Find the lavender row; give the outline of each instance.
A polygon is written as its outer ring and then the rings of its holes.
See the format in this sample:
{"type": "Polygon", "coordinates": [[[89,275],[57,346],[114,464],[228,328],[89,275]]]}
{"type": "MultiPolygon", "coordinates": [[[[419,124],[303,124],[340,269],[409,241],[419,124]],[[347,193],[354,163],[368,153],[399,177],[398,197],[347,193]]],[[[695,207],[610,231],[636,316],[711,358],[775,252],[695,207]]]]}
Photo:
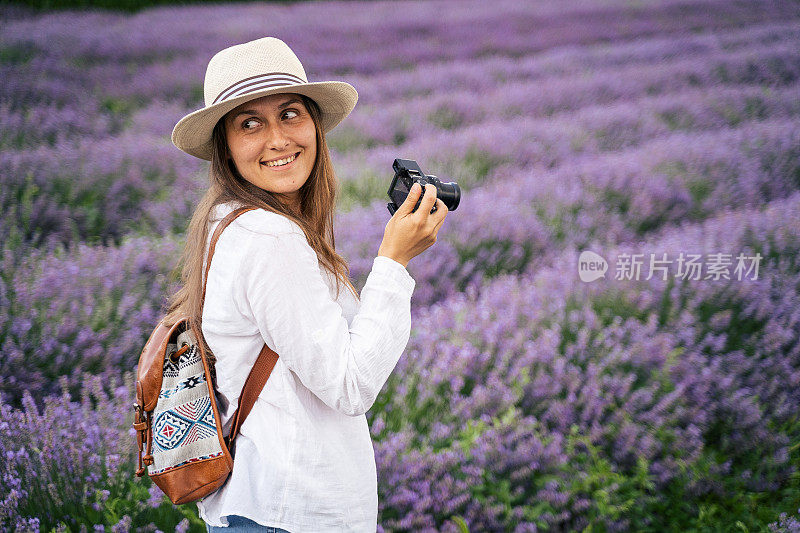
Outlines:
{"type": "MultiPolygon", "coordinates": [[[[192,106],[200,96],[196,81],[202,77],[176,76],[176,72],[204,68],[204,59],[196,58],[196,65],[190,65],[187,58],[179,57],[166,64],[160,62],[136,66],[134,79],[129,77],[130,66],[110,64],[90,65],[77,70],[74,65],[41,55],[44,51],[29,51],[32,57],[26,64],[32,74],[29,80],[16,67],[4,88],[4,97],[16,107],[38,103],[42,110],[10,110],[7,103],[0,111],[0,125],[20,134],[8,135],[3,144],[14,146],[18,137],[27,142],[34,139],[52,140],[61,136],[91,133],[108,133],[125,125],[119,118],[131,113],[145,99],[159,99],[152,105],[165,106],[164,99],[176,98],[192,106]],[[94,87],[102,87],[96,102],[81,96],[94,87]],[[41,95],[32,101],[32,95],[41,95]],[[57,108],[66,106],[63,112],[57,108]]],[[[797,25],[785,23],[723,35],[687,37],[687,41],[662,38],[637,44],[616,45],[607,52],[587,51],[583,48],[556,51],[553,58],[536,56],[522,61],[498,57],[481,60],[482,67],[466,62],[446,63],[436,66],[436,75],[426,67],[399,75],[356,77],[351,80],[359,89],[363,101],[353,118],[363,117],[372,130],[382,131],[384,119],[375,124],[374,111],[363,105],[370,102],[378,103],[395,98],[401,93],[407,98],[419,95],[440,94],[444,91],[455,91],[463,96],[466,89],[473,100],[474,93],[497,89],[497,82],[547,82],[551,76],[579,75],[583,69],[592,68],[595,78],[612,69],[623,67],[629,70],[637,65],[679,60],[685,62],[690,55],[697,61],[708,55],[718,60],[743,47],[752,55],[776,53],[770,47],[778,46],[791,49],[797,25]],[[607,65],[598,61],[607,57],[607,65]],[[573,54],[577,57],[565,63],[573,54]]],[[[167,113],[152,134],[165,135],[172,125],[166,119],[178,113],[167,113]]],[[[405,114],[394,104],[393,114],[405,114]]]]}
{"type": "Polygon", "coordinates": [[[307,6],[302,4],[287,6],[206,6],[152,9],[129,19],[119,15],[96,13],[83,14],[69,13],[12,21],[0,33],[0,39],[7,46],[35,46],[53,49],[53,56],[81,56],[95,60],[120,63],[180,55],[209,55],[231,43],[268,34],[295,39],[294,45],[312,66],[323,65],[327,71],[349,70],[370,72],[432,60],[457,59],[500,53],[517,55],[568,44],[580,45],[681,31],[691,26],[707,29],[734,29],[750,24],[786,21],[800,16],[800,11],[792,2],[777,2],[765,5],[717,0],[694,2],[662,1],[637,10],[622,2],[593,3],[577,2],[556,10],[553,5],[521,5],[510,0],[487,4],[473,0],[460,6],[460,10],[444,13],[434,4],[397,5],[390,2],[375,3],[369,13],[354,5],[307,6]],[[374,20],[402,21],[374,31],[374,20]],[[228,20],[223,29],[207,25],[207,20],[228,20]],[[463,39],[467,34],[478,38],[463,39]]]}
{"type": "MultiPolygon", "coordinates": [[[[182,111],[176,107],[166,107],[156,114],[154,107],[138,113],[132,126],[121,135],[97,141],[90,136],[76,146],[73,142],[0,153],[0,162],[7,171],[0,200],[7,214],[0,231],[8,240],[21,224],[26,230],[18,239],[36,243],[51,237],[64,242],[83,238],[116,239],[135,228],[160,234],[181,230],[203,179],[197,174],[205,166],[173,149],[162,140],[146,133],[154,122],[166,128],[164,120],[176,121],[182,111]],[[21,215],[18,205],[22,197],[32,205],[21,215]]],[[[698,89],[670,96],[646,98],[638,102],[585,108],[574,115],[542,119],[517,117],[464,126],[452,132],[436,132],[422,127],[400,149],[384,146],[361,152],[334,155],[339,175],[356,181],[345,184],[344,207],[348,208],[357,197],[362,202],[385,196],[387,167],[395,156],[409,153],[442,176],[456,176],[461,185],[468,188],[484,179],[493,168],[505,162],[552,166],[582,153],[593,153],[632,145],[678,128],[707,129],[752,118],[796,116],[797,88],[792,86],[767,91],[751,87],[719,89],[710,94],[698,89]],[[494,139],[487,148],[485,138],[494,139]]],[[[335,132],[331,139],[334,145],[347,135],[335,132]]],[[[449,108],[459,108],[458,100],[449,104],[449,108]]]]}
{"type": "MultiPolygon", "coordinates": [[[[134,399],[132,376],[128,375],[124,381],[114,378],[104,380],[98,376],[82,376],[80,395],[65,393],[48,397],[38,405],[28,393],[18,409],[0,399],[0,456],[0,530],[23,532],[55,531],[106,530],[121,533],[133,530],[143,532],[169,531],[186,532],[190,524],[191,508],[181,510],[165,501],[163,494],[145,478],[132,476],[136,464],[133,455],[133,444],[131,405],[134,399]]],[[[194,513],[195,527],[203,523],[194,513]]]]}
{"type": "Polygon", "coordinates": [[[0,150],[17,150],[42,144],[53,145],[63,144],[74,138],[96,138],[108,133],[112,128],[112,120],[98,108],[94,101],[74,102],[71,106],[42,105],[31,107],[24,110],[12,110],[8,104],[0,104],[0,150]]]}
{"type": "MultiPolygon", "coordinates": [[[[520,117],[469,124],[482,109],[470,98],[425,104],[433,122],[452,121],[459,123],[453,131],[439,131],[409,117],[425,116],[425,111],[406,110],[393,115],[354,113],[349,126],[345,124],[331,134],[331,144],[341,152],[334,154],[338,173],[344,183],[343,208],[348,209],[356,202],[363,203],[385,197],[388,169],[393,159],[401,155],[410,156],[424,163],[426,169],[445,178],[454,176],[461,185],[468,188],[484,180],[491,171],[504,163],[553,166],[578,154],[593,153],[635,145],[651,137],[677,129],[703,129],[735,124],[744,120],[797,115],[796,85],[774,89],[717,87],[713,90],[694,89],[683,93],[647,98],[629,104],[629,96],[617,95],[621,101],[609,106],[596,105],[581,108],[609,91],[605,81],[595,85],[596,95],[584,96],[589,88],[579,85],[568,90],[563,86],[540,90],[540,100],[532,103],[529,94],[533,87],[523,87],[510,96],[500,92],[485,101],[507,101],[509,109],[519,113],[520,106],[527,105],[520,117]],[[529,118],[555,101],[559,99],[560,113],[576,107],[580,110],[573,115],[557,115],[550,119],[529,118]],[[363,150],[352,150],[362,144],[369,146],[377,143],[388,143],[363,150]],[[398,140],[406,141],[397,147],[391,144],[398,140]]],[[[652,70],[664,79],[676,79],[672,71],[652,70]]],[[[786,73],[776,66],[774,83],[779,83],[786,73]]],[[[709,87],[714,87],[713,80],[708,80],[709,87]]]]}
{"type": "MultiPolygon", "coordinates": [[[[445,92],[481,92],[493,89],[499,84],[530,80],[538,80],[543,83],[554,77],[577,76],[591,70],[599,75],[620,68],[628,69],[655,64],[652,54],[646,54],[641,61],[621,62],[628,58],[624,56],[580,69],[564,67],[560,70],[543,68],[535,55],[522,61],[501,56],[481,60],[482,65],[465,64],[467,59],[453,67],[429,67],[424,63],[418,67],[414,64],[399,72],[383,70],[360,76],[347,75],[347,79],[358,89],[364,103],[379,105],[386,102],[431,96],[445,92]]],[[[181,100],[200,99],[196,80],[202,79],[207,57],[191,58],[178,58],[166,64],[157,63],[137,69],[125,84],[115,84],[104,89],[104,95],[118,99],[144,99],[168,95],[181,100]],[[175,76],[174,71],[198,71],[198,76],[175,76]]],[[[741,41],[731,40],[728,47],[725,37],[717,37],[722,43],[716,47],[701,48],[693,53],[686,53],[691,47],[691,42],[682,46],[680,40],[673,39],[672,48],[662,49],[664,56],[656,59],[660,63],[693,60],[698,63],[706,58],[715,58],[720,61],[729,56],[749,52],[753,55],[759,55],[775,47],[789,47],[796,41],[797,23],[787,28],[784,24],[776,35],[743,33],[741,41]],[[677,53],[681,47],[684,53],[677,53]]],[[[95,68],[97,77],[103,79],[120,67],[101,65],[95,68]]],[[[329,74],[320,72],[319,76],[337,76],[335,72],[329,74]]],[[[119,72],[119,76],[126,77],[125,72],[119,72]]]]}
{"type": "Polygon", "coordinates": [[[705,31],[699,34],[649,35],[627,41],[579,46],[570,45],[552,48],[520,57],[492,56],[416,64],[408,70],[381,72],[379,76],[368,74],[349,74],[348,81],[358,88],[360,102],[370,105],[377,105],[384,102],[437,94],[443,91],[460,91],[468,88],[476,92],[494,89],[499,84],[528,80],[546,81],[550,78],[571,75],[579,77],[588,72],[607,71],[614,68],[649,65],[684,59],[694,59],[774,45],[779,46],[796,39],[798,24],[797,20],[759,25],[750,25],[740,29],[726,29],[718,31],[705,31]]]}
{"type": "Polygon", "coordinates": [[[150,240],[139,238],[128,240],[119,247],[109,247],[80,245],[67,252],[60,250],[50,253],[32,250],[23,258],[16,257],[17,250],[4,248],[0,289],[0,389],[7,402],[19,402],[26,391],[37,399],[59,390],[59,377],[63,377],[72,392],[77,391],[82,372],[118,376],[121,372],[133,370],[142,347],[160,315],[166,296],[174,287],[169,275],[180,253],[179,243],[174,239],[150,240]]]}
{"type": "MultiPolygon", "coordinates": [[[[383,170],[384,162],[379,165],[373,160],[385,161],[389,149],[418,151],[441,142],[443,138],[464,138],[463,144],[481,146],[480,131],[502,128],[520,133],[523,138],[547,135],[539,129],[529,132],[530,123],[543,115],[553,115],[559,122],[542,124],[550,129],[569,127],[570,116],[560,115],[569,111],[575,113],[587,108],[588,113],[602,113],[601,106],[616,106],[616,110],[629,109],[628,114],[636,113],[630,108],[641,104],[648,111],[650,107],[667,106],[670,99],[685,99],[679,105],[689,107],[687,113],[703,114],[702,103],[736,98],[736,90],[762,101],[751,104],[770,106],[770,100],[791,97],[798,84],[788,82],[798,77],[786,70],[797,61],[792,47],[783,51],[765,50],[760,75],[750,68],[755,58],[743,56],[727,64],[728,78],[723,86],[710,64],[687,62],[672,65],[674,69],[663,65],[630,73],[630,80],[619,82],[619,73],[578,80],[564,78],[551,86],[525,82],[503,85],[479,100],[465,92],[410,102],[377,110],[359,106],[347,120],[329,135],[343,178],[348,179],[383,170]],[[774,85],[772,89],[763,89],[763,95],[755,94],[756,87],[739,85],[753,81],[757,77],[760,85],[774,85]],[[695,93],[697,102],[689,102],[695,93]],[[646,96],[657,91],[660,96],[646,96]],[[616,83],[616,91],[608,86],[616,83]]],[[[132,117],[132,130],[163,135],[180,115],[181,110],[161,102],[140,111],[132,117]]],[[[679,111],[653,110],[670,114],[663,119],[667,126],[688,127],[693,117],[682,118],[679,111]]],[[[746,113],[755,109],[731,109],[729,120],[741,120],[746,113]]],[[[752,103],[740,100],[729,104],[738,108],[752,103]]],[[[788,110],[779,112],[794,112],[790,104],[788,110]]],[[[434,149],[426,148],[425,156],[434,149]]],[[[448,153],[444,148],[435,151],[448,153]]],[[[705,113],[713,114],[713,108],[705,113]]]]}
{"type": "MultiPolygon", "coordinates": [[[[116,82],[110,85],[106,80],[119,80],[129,68],[118,65],[99,65],[77,77],[74,65],[54,63],[51,58],[35,56],[30,65],[31,72],[36,74],[30,80],[16,72],[5,86],[7,100],[18,106],[28,101],[30,95],[41,92],[38,84],[46,84],[64,94],[54,96],[47,103],[62,102],[69,107],[87,99],[78,97],[73,91],[86,92],[94,86],[103,87],[105,105],[110,107],[117,106],[112,111],[119,113],[143,97],[163,99],[183,95],[185,99],[194,100],[199,98],[194,80],[189,86],[182,89],[173,85],[202,77],[175,76],[176,71],[185,71],[189,66],[184,59],[177,59],[175,64],[156,64],[136,68],[138,79],[130,79],[125,83],[116,82]],[[41,76],[41,70],[51,70],[51,76],[41,76]]],[[[485,69],[461,66],[461,72],[469,72],[472,79],[466,79],[453,73],[445,72],[440,76],[433,76],[428,72],[423,73],[429,88],[434,79],[440,85],[438,93],[450,90],[462,95],[467,89],[472,97],[476,91],[497,90],[497,83],[500,79],[509,84],[509,78],[517,82],[537,80],[541,83],[550,80],[535,68],[521,69],[515,77],[506,72],[510,61],[502,58],[492,58],[485,69]]],[[[410,74],[403,83],[400,79],[387,82],[384,76],[375,76],[361,80],[357,85],[362,95],[377,91],[383,95],[377,102],[385,101],[393,95],[387,83],[395,90],[412,91],[422,86],[410,74]]],[[[708,56],[718,62],[731,55],[730,47],[720,45],[694,58],[695,63],[708,56]]],[[[769,48],[777,44],[767,40],[764,44],[745,51],[753,55],[776,53],[769,48]]],[[[792,49],[793,34],[783,39],[779,46],[792,49]]],[[[592,66],[595,80],[610,70],[592,66]]],[[[662,62],[666,60],[675,61],[675,50],[662,57],[662,62]]],[[[11,126],[20,119],[13,116],[2,121],[11,126]]],[[[628,71],[636,66],[635,62],[623,65],[628,71]]],[[[613,70],[622,66],[615,61],[610,66],[613,70]]],[[[68,130],[71,121],[65,120],[63,129],[68,130]]],[[[573,76],[581,73],[567,70],[567,74],[573,76]]],[[[160,128],[156,133],[162,134],[169,128],[160,128]]],[[[679,61],[686,62],[686,54],[682,54],[679,61]]],[[[647,63],[653,64],[653,60],[646,54],[647,63]]],[[[430,91],[426,90],[422,93],[427,96],[430,91]]],[[[711,71],[710,66],[701,70],[711,71]]],[[[673,38],[673,47],[678,46],[673,38]]],[[[691,47],[691,42],[682,48],[691,47]]]]}
{"type": "MultiPolygon", "coordinates": [[[[203,95],[199,83],[203,76],[207,60],[213,52],[231,43],[222,35],[204,36],[194,26],[179,44],[172,39],[182,33],[175,30],[183,24],[159,12],[159,17],[144,27],[139,26],[148,18],[141,16],[132,21],[107,22],[112,28],[124,23],[138,42],[120,47],[118,32],[114,29],[112,41],[96,32],[75,35],[75,30],[85,26],[98,26],[101,15],[60,15],[10,25],[2,38],[15,60],[0,69],[6,80],[1,96],[16,106],[49,104],[68,105],[92,94],[111,108],[137,107],[149,99],[169,97],[183,102],[188,107],[194,107],[203,95]],[[94,54],[106,47],[113,53],[129,53],[142,42],[148,49],[142,58],[111,57],[99,62],[94,54]],[[188,43],[191,49],[208,51],[187,55],[181,52],[188,43]],[[89,39],[84,50],[78,39],[89,39]],[[164,24],[171,25],[170,31],[161,31],[164,24]],[[65,27],[71,28],[69,35],[62,35],[65,27]]],[[[580,66],[593,69],[604,66],[580,58],[587,53],[578,47],[577,68],[558,70],[535,57],[526,59],[517,67],[519,53],[512,53],[513,59],[468,49],[458,53],[462,61],[456,72],[441,71],[441,63],[437,63],[436,76],[427,71],[416,73],[413,69],[420,61],[408,63],[413,70],[386,76],[386,64],[397,60],[380,58],[380,51],[361,43],[343,46],[349,50],[368,49],[370,58],[360,57],[356,64],[360,68],[377,60],[379,64],[371,67],[367,79],[354,77],[367,102],[381,101],[395,94],[428,94],[434,89],[450,90],[470,87],[478,91],[501,80],[535,78],[554,72],[581,73],[580,66]],[[491,56],[484,68],[464,66],[476,56],[491,56]]],[[[652,51],[634,52],[633,59],[640,56],[645,61],[663,61],[693,52],[697,54],[718,53],[743,46],[751,39],[758,43],[771,44],[792,39],[797,30],[783,21],[797,17],[790,16],[765,25],[766,30],[735,30],[733,37],[719,36],[715,45],[707,44],[714,37],[704,36],[705,44],[675,39],[669,47],[662,47],[663,37],[644,48],[658,47],[664,55],[654,57],[652,51]]],[[[433,48],[417,39],[404,44],[393,43],[390,54],[401,52],[406,56],[417,46],[424,45],[428,56],[434,49],[437,61],[451,58],[442,56],[443,47],[433,48]]],[[[289,39],[311,66],[322,50],[312,43],[297,42],[295,31],[289,39]]],[[[325,54],[315,61],[332,70],[320,70],[318,76],[340,75],[342,69],[330,66],[350,54],[337,54],[333,58],[325,54]]],[[[614,47],[607,66],[613,68],[630,58],[630,45],[624,45],[620,52],[614,47]]],[[[530,35],[515,37],[521,43],[532,40],[530,35]]],[[[545,43],[540,49],[548,49],[559,43],[545,43]]],[[[573,28],[562,35],[579,36],[573,28]]],[[[456,32],[449,24],[439,31],[456,32]]],[[[256,37],[263,35],[263,25],[259,25],[256,37]]],[[[459,45],[470,47],[470,41],[460,40],[459,45]]],[[[557,56],[548,63],[560,63],[562,58],[557,56]]],[[[643,36],[660,35],[650,29],[643,36]]],[[[313,37],[316,31],[299,34],[313,37]]],[[[337,42],[349,39],[346,32],[337,42]]],[[[365,33],[361,31],[357,37],[363,40],[365,33]]],[[[559,38],[555,31],[550,37],[559,38]]]]}
{"type": "MultiPolygon", "coordinates": [[[[384,103],[436,95],[449,91],[478,93],[496,88],[500,84],[536,80],[542,83],[554,77],[579,76],[589,70],[598,74],[620,68],[628,68],[689,59],[699,61],[707,57],[725,57],[729,54],[749,52],[755,55],[774,47],[785,47],[797,40],[798,23],[788,24],[784,22],[757,29],[738,30],[731,35],[710,34],[698,37],[672,38],[667,46],[664,38],[647,40],[636,48],[629,44],[615,44],[609,48],[589,49],[578,47],[543,51],[544,58],[537,54],[523,57],[496,55],[452,61],[414,63],[401,70],[381,70],[364,74],[347,74],[346,79],[358,89],[361,103],[378,106],[384,103]]],[[[196,81],[202,78],[207,57],[189,58],[179,57],[165,64],[157,63],[138,68],[126,83],[107,88],[104,94],[119,99],[147,99],[168,94],[182,100],[200,99],[196,81]],[[176,70],[196,71],[198,76],[173,76],[176,70]]],[[[316,78],[337,77],[340,72],[317,72],[316,78]]],[[[106,65],[98,65],[95,69],[99,78],[105,76],[106,65]]]]}
{"type": "Polygon", "coordinates": [[[660,526],[649,512],[678,504],[697,514],[696,502],[708,494],[775,493],[790,484],[797,467],[791,464],[789,445],[800,433],[795,417],[800,395],[800,315],[796,310],[800,264],[785,260],[800,251],[800,194],[760,211],[756,209],[722,215],[701,225],[683,226],[647,243],[610,251],[609,260],[632,251],[761,253],[760,279],[745,281],[644,282],[603,280],[588,285],[577,278],[577,250],[568,250],[554,267],[519,277],[506,277],[484,285],[479,293],[461,294],[419,312],[410,345],[378,401],[381,407],[371,420],[380,471],[383,527],[387,530],[403,529],[457,531],[452,515],[463,516],[472,530],[583,529],[591,524],[619,531],[660,526]],[[604,467],[598,486],[583,485],[580,480],[604,467]],[[643,495],[652,494],[656,501],[647,503],[643,495]],[[597,490],[605,491],[600,504],[597,490]]]}
{"type": "MultiPolygon", "coordinates": [[[[649,232],[687,220],[702,220],[723,209],[754,206],[791,195],[800,185],[794,177],[798,171],[800,132],[796,120],[744,124],[737,128],[697,133],[677,133],[624,151],[574,159],[556,168],[499,167],[492,172],[483,186],[470,190],[440,232],[440,239],[426,254],[408,265],[417,282],[414,305],[427,306],[452,292],[505,272],[516,272],[551,261],[553,251],[569,245],[580,247],[636,241],[649,232]]],[[[363,282],[380,242],[388,214],[383,203],[341,214],[337,221],[337,245],[350,261],[352,275],[363,282]]]]}
{"type": "Polygon", "coordinates": [[[800,76],[800,62],[795,51],[800,44],[798,43],[700,60],[682,60],[654,65],[623,67],[612,70],[538,80],[532,78],[479,89],[480,97],[472,88],[462,88],[387,104],[383,102],[362,108],[330,135],[335,146],[350,147],[396,144],[413,140],[430,132],[459,130],[473,124],[523,116],[535,118],[578,110],[588,106],[608,105],[661,95],[668,97],[677,92],[726,90],[732,87],[771,86],[778,89],[788,86],[796,86],[800,76]]]}
{"type": "MultiPolygon", "coordinates": [[[[758,120],[789,119],[798,115],[798,85],[785,88],[767,89],[753,87],[721,88],[711,91],[701,89],[665,96],[653,97],[607,105],[588,106],[572,113],[537,119],[524,116],[482,122],[446,132],[433,132],[423,127],[414,132],[413,139],[398,147],[389,145],[334,155],[335,166],[342,183],[341,210],[348,211],[358,204],[365,205],[385,197],[394,157],[411,157],[419,161],[425,171],[436,174],[445,181],[456,180],[465,191],[498,178],[507,183],[507,175],[498,170],[507,165],[551,168],[568,162],[579,156],[584,157],[637,146],[649,140],[678,131],[708,131],[758,120]]],[[[349,133],[333,132],[330,142],[335,145],[342,143],[349,133]]]]}
{"type": "MultiPolygon", "coordinates": [[[[364,203],[384,196],[386,165],[401,154],[425,163],[426,169],[441,176],[452,176],[467,187],[481,182],[492,168],[504,163],[553,167],[576,156],[624,148],[676,130],[705,130],[734,125],[744,121],[797,116],[797,84],[788,87],[766,88],[747,86],[691,89],[672,94],[637,99],[633,96],[604,104],[590,104],[592,100],[570,101],[568,92],[552,90],[552,94],[563,101],[558,113],[548,118],[538,117],[535,109],[519,110],[522,105],[541,108],[542,102],[534,105],[529,96],[522,96],[514,106],[514,96],[498,92],[486,100],[486,114],[491,115],[491,105],[495,105],[496,113],[480,123],[481,106],[474,99],[452,100],[448,103],[438,102],[427,107],[428,122],[388,115],[368,117],[357,115],[350,124],[331,134],[331,144],[340,149],[335,158],[338,172],[348,192],[358,187],[359,195],[350,194],[345,201],[364,203]],[[498,101],[509,102],[508,107],[493,103],[498,101]],[[403,139],[401,145],[392,142],[403,139]]],[[[426,116],[425,110],[408,112],[408,116],[426,116]]]]}
{"type": "Polygon", "coordinates": [[[4,214],[0,222],[0,240],[38,245],[54,241],[68,243],[88,239],[118,243],[123,235],[135,229],[144,232],[156,230],[161,234],[185,229],[192,206],[199,194],[202,181],[198,173],[203,166],[199,160],[189,158],[159,138],[132,132],[100,139],[89,138],[79,143],[66,143],[23,150],[0,152],[0,168],[4,169],[0,191],[0,201],[4,214]],[[171,194],[170,185],[182,193],[176,197],[171,194]]]}

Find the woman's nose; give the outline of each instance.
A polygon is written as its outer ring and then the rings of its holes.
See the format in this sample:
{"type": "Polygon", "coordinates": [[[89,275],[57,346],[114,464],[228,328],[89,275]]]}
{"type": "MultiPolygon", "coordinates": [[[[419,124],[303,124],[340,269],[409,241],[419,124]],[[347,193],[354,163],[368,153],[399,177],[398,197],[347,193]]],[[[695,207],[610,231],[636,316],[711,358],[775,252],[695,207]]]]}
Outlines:
{"type": "Polygon", "coordinates": [[[274,125],[269,125],[266,129],[266,146],[271,149],[282,150],[289,144],[289,140],[280,125],[274,125]]]}

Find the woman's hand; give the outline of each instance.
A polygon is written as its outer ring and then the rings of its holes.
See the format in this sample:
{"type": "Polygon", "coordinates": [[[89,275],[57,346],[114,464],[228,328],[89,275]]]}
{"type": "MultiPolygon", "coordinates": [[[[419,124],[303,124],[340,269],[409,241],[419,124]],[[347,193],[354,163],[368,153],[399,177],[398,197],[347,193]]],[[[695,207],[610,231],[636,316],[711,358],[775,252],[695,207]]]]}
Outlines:
{"type": "Polygon", "coordinates": [[[425,191],[419,207],[414,213],[412,211],[422,191],[421,186],[415,183],[412,187],[406,199],[387,223],[378,255],[388,257],[400,263],[405,267],[412,258],[418,255],[435,243],[437,239],[437,234],[447,214],[448,210],[443,201],[436,196],[436,187],[431,184],[426,185],[425,191]],[[436,210],[432,215],[431,212],[435,203],[436,210]]]}

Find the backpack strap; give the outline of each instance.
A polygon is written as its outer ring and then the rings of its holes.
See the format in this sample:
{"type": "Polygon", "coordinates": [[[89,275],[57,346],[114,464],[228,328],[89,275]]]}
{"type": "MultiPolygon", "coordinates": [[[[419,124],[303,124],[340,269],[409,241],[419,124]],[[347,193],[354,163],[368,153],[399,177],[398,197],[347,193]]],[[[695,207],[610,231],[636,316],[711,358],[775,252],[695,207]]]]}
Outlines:
{"type": "Polygon", "coordinates": [[[268,347],[265,343],[249,375],[245,382],[242,393],[239,398],[238,407],[232,418],[233,422],[229,435],[226,439],[229,449],[237,435],[242,424],[249,414],[258,396],[265,385],[278,359],[278,354],[268,347]]]}
{"type": "MultiPolygon", "coordinates": [[[[238,406],[232,417],[233,422],[229,436],[224,438],[229,450],[241,426],[249,414],[258,396],[265,385],[278,359],[278,354],[268,347],[265,342],[252,369],[247,377],[241,394],[239,398],[238,406]]],[[[255,207],[240,207],[227,215],[216,227],[210,244],[203,285],[202,301],[204,304],[209,269],[217,241],[223,230],[241,214],[256,209],[255,207]]],[[[196,334],[203,357],[206,358],[205,347],[205,341],[200,330],[199,336],[196,334]]]]}
{"type": "Polygon", "coordinates": [[[211,240],[205,267],[203,279],[202,302],[204,303],[209,270],[217,242],[222,232],[229,225],[239,216],[249,211],[256,209],[255,207],[241,207],[234,210],[222,219],[215,229],[211,240]]]}

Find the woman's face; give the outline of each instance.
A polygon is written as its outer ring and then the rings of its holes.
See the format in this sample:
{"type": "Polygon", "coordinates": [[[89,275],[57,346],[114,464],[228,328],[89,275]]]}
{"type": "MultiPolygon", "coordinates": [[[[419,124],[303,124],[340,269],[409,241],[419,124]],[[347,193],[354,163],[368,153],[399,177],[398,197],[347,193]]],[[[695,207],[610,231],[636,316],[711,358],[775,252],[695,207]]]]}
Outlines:
{"type": "Polygon", "coordinates": [[[229,112],[224,118],[226,138],[230,157],[243,178],[262,189],[286,195],[293,207],[299,207],[299,191],[310,175],[316,159],[316,129],[312,118],[298,94],[275,94],[248,101],[229,112]]]}

